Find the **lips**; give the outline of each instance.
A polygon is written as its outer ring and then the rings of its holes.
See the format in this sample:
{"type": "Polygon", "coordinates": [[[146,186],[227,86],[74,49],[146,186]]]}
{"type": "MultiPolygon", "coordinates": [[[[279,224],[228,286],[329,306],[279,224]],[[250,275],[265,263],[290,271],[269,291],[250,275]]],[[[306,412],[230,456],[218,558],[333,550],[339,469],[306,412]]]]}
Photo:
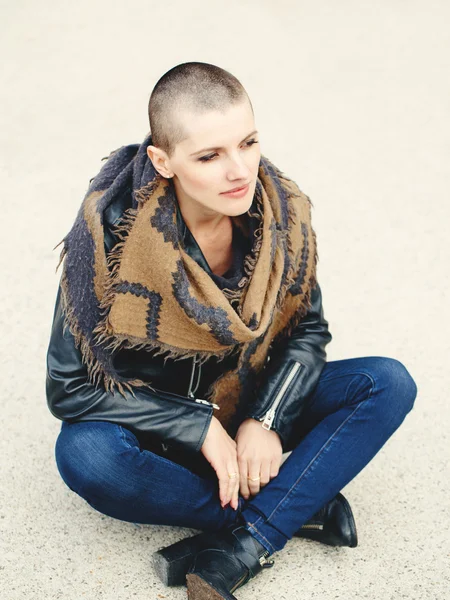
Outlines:
{"type": "Polygon", "coordinates": [[[235,192],[242,190],[248,186],[250,184],[248,183],[246,184],[245,184],[236,188],[230,189],[232,190],[228,190],[224,192],[223,193],[225,194],[235,192]]]}

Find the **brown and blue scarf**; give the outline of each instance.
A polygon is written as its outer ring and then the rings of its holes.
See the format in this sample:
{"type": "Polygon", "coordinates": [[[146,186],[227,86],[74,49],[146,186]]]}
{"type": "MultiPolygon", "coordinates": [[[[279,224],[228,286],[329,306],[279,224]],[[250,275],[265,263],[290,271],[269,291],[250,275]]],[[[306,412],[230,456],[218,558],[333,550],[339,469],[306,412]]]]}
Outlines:
{"type": "MultiPolygon", "coordinates": [[[[261,225],[254,231],[252,247],[244,262],[245,277],[239,290],[221,290],[203,268],[182,248],[177,225],[177,202],[172,181],[163,177],[155,170],[145,150],[152,143],[150,132],[142,143],[123,146],[111,153],[97,175],[91,181],[71,230],[56,247],[64,243],[57,269],[65,258],[60,284],[66,325],[74,336],[88,370],[89,380],[97,386],[102,382],[106,390],[124,395],[124,387],[132,393],[135,386],[143,386],[153,389],[151,381],[122,378],[114,367],[114,354],[122,348],[152,351],[177,360],[195,356],[201,364],[213,355],[220,360],[231,353],[239,353],[236,369],[225,371],[212,385],[205,396],[221,408],[215,415],[226,427],[242,396],[258,389],[270,344],[289,335],[311,306],[310,293],[316,285],[316,267],[318,258],[315,233],[311,223],[311,200],[265,156],[261,155],[253,204],[261,225]],[[131,194],[131,206],[124,211],[113,230],[118,240],[110,252],[105,249],[104,212],[122,194],[131,194]]],[[[232,218],[237,225],[245,228],[244,215],[232,218]]]]}

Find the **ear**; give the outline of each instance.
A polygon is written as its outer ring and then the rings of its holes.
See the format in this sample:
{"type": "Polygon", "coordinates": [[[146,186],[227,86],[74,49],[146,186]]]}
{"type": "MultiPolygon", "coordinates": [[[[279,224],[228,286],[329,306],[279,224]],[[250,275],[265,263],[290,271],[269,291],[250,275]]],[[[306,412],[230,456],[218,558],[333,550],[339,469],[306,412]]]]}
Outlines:
{"type": "Polygon", "coordinates": [[[146,151],[148,156],[152,163],[154,167],[163,177],[168,178],[172,177],[173,175],[166,165],[167,161],[167,157],[165,153],[160,149],[152,145],[148,145],[146,151]]]}

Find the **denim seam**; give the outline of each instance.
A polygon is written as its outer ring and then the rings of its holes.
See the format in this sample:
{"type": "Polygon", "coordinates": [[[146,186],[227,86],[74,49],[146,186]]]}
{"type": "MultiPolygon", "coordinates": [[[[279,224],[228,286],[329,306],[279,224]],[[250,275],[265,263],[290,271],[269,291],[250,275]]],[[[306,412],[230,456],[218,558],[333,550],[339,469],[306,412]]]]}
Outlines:
{"type": "Polygon", "coordinates": [[[259,517],[253,524],[248,522],[247,525],[253,529],[261,538],[265,540],[272,550],[272,552],[276,552],[276,550],[274,547],[266,537],[257,529],[255,525],[261,521],[263,517],[259,517]]]}
{"type": "Polygon", "coordinates": [[[334,432],[326,441],[310,462],[307,466],[303,471],[299,477],[280,501],[269,516],[267,517],[266,522],[270,523],[270,521],[273,517],[276,512],[281,506],[292,491],[297,485],[307,472],[311,466],[316,460],[333,439],[336,435],[343,427],[352,417],[362,405],[362,403],[359,403],[352,412],[334,432]]]}

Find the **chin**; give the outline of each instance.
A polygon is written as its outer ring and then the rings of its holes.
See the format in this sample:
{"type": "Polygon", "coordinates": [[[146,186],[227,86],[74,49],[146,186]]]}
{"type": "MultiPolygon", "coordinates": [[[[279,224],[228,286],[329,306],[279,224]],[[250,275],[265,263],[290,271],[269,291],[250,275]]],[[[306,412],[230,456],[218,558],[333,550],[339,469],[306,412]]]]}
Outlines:
{"type": "Polygon", "coordinates": [[[253,202],[254,197],[254,193],[255,187],[253,190],[249,189],[248,196],[238,199],[227,200],[221,207],[223,214],[230,216],[237,216],[246,213],[250,208],[253,202]]]}
{"type": "Polygon", "coordinates": [[[232,205],[228,206],[226,212],[222,213],[228,216],[238,216],[244,214],[249,210],[251,206],[253,201],[253,196],[250,200],[245,201],[245,198],[241,199],[241,204],[236,203],[233,207],[232,205]]]}

